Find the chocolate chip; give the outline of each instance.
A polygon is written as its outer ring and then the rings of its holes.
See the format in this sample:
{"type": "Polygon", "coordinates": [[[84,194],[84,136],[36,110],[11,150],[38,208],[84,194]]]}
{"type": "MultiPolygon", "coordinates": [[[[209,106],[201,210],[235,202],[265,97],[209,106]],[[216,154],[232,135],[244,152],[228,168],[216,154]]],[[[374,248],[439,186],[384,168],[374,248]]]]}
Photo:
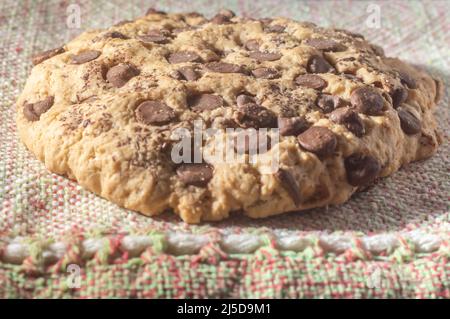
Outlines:
{"type": "Polygon", "coordinates": [[[337,144],[337,139],[335,135],[332,131],[327,128],[318,126],[312,126],[304,132],[298,136],[298,140],[300,144],[304,149],[308,151],[316,154],[319,156],[325,156],[332,155],[336,148],[337,144]]]}
{"type": "Polygon", "coordinates": [[[357,82],[362,82],[362,80],[356,76],[352,74],[348,73],[343,73],[342,76],[347,79],[357,82]]]}
{"type": "Polygon", "coordinates": [[[346,56],[338,58],[337,57],[337,61],[340,62],[355,62],[357,59],[355,57],[351,56],[346,56]]]}
{"type": "Polygon", "coordinates": [[[162,27],[163,28],[149,29],[150,30],[146,33],[149,34],[155,34],[162,35],[168,37],[172,37],[172,31],[169,29],[162,27]]]}
{"type": "Polygon", "coordinates": [[[112,32],[108,32],[103,35],[104,38],[111,38],[124,39],[129,39],[129,37],[120,32],[116,31],[110,31],[112,32]]]}
{"type": "Polygon", "coordinates": [[[249,54],[250,59],[251,58],[257,60],[260,62],[269,61],[274,61],[279,60],[282,56],[282,55],[278,53],[265,52],[255,51],[254,51],[249,54]]]}
{"type": "Polygon", "coordinates": [[[372,44],[370,45],[373,51],[377,56],[384,57],[385,55],[384,49],[380,46],[375,44],[372,44]]]}
{"type": "Polygon", "coordinates": [[[331,112],[335,109],[341,107],[345,105],[345,101],[339,97],[334,95],[326,94],[320,94],[317,99],[316,101],[316,105],[325,113],[327,113],[331,112]]]}
{"type": "Polygon", "coordinates": [[[213,170],[211,166],[207,164],[203,163],[191,163],[189,164],[182,164],[177,168],[176,172],[178,176],[183,183],[187,185],[191,185],[199,187],[205,187],[213,177],[213,170]]]}
{"type": "Polygon", "coordinates": [[[334,28],[334,31],[339,32],[351,37],[359,38],[364,39],[364,36],[362,34],[350,31],[344,29],[334,28]]]}
{"type": "Polygon", "coordinates": [[[347,107],[343,107],[335,110],[331,113],[329,117],[332,122],[343,125],[351,132],[358,137],[362,137],[365,132],[364,123],[356,112],[351,109],[347,107]]]}
{"type": "Polygon", "coordinates": [[[41,63],[48,59],[65,52],[65,51],[63,47],[58,47],[60,48],[56,48],[42,52],[37,54],[32,57],[32,61],[33,65],[36,65],[41,63]]]}
{"type": "Polygon", "coordinates": [[[153,29],[155,30],[149,30],[147,34],[139,36],[138,39],[144,42],[150,42],[160,44],[165,44],[169,42],[170,38],[169,39],[170,34],[171,33],[166,30],[159,30],[153,29]]]}
{"type": "Polygon", "coordinates": [[[165,44],[169,42],[169,40],[168,38],[161,35],[140,35],[142,36],[138,36],[138,39],[143,42],[148,43],[165,44]]]}
{"type": "Polygon", "coordinates": [[[167,14],[163,11],[156,10],[155,8],[150,8],[146,11],[146,15],[153,14],[160,14],[164,15],[167,14]]]}
{"type": "Polygon", "coordinates": [[[310,126],[306,119],[302,117],[292,117],[288,118],[280,117],[278,119],[278,124],[279,132],[281,136],[296,136],[307,130],[310,126]]]}
{"type": "Polygon", "coordinates": [[[416,81],[412,76],[405,72],[401,71],[397,71],[399,75],[401,82],[409,88],[412,89],[417,89],[417,85],[416,81]]]}
{"type": "Polygon", "coordinates": [[[303,27],[304,28],[308,28],[313,29],[317,27],[318,26],[314,23],[310,22],[299,22],[299,25],[303,27]]]}
{"type": "Polygon", "coordinates": [[[236,99],[236,104],[237,102],[238,107],[241,107],[245,105],[246,104],[254,104],[255,102],[255,100],[253,96],[248,95],[244,94],[239,94],[236,99]]]}
{"type": "Polygon", "coordinates": [[[249,41],[245,42],[244,46],[247,50],[252,51],[258,51],[260,46],[259,41],[254,39],[250,40],[247,40],[249,41]]]}
{"type": "Polygon", "coordinates": [[[272,142],[270,136],[254,130],[252,131],[241,131],[238,135],[234,137],[234,148],[237,154],[261,154],[270,150],[272,146],[272,142]]]}
{"type": "Polygon", "coordinates": [[[399,106],[404,102],[405,102],[408,96],[408,91],[404,88],[400,86],[395,88],[394,88],[390,94],[391,95],[393,107],[396,108],[399,106]]]}
{"type": "Polygon", "coordinates": [[[409,135],[415,134],[420,132],[421,130],[421,123],[419,119],[410,112],[402,108],[397,109],[397,110],[400,121],[401,127],[404,132],[409,135]]]}
{"type": "Polygon", "coordinates": [[[248,103],[240,106],[236,114],[236,121],[242,126],[246,128],[271,128],[276,127],[277,123],[277,119],[273,113],[269,110],[262,106],[260,106],[254,103],[248,103]]]}
{"type": "Polygon", "coordinates": [[[234,120],[229,118],[225,118],[217,117],[214,121],[214,127],[219,128],[225,129],[229,128],[233,128],[234,129],[239,128],[239,125],[234,120]]]}
{"type": "Polygon", "coordinates": [[[197,12],[189,12],[185,15],[192,18],[204,17],[203,16],[201,13],[197,12]]]}
{"type": "Polygon", "coordinates": [[[317,55],[312,55],[309,59],[307,63],[307,71],[310,73],[335,73],[335,70],[333,66],[325,59],[321,56],[317,55]]]}
{"type": "Polygon", "coordinates": [[[195,95],[188,98],[188,104],[191,109],[195,111],[201,111],[212,110],[223,106],[223,101],[222,97],[217,95],[211,94],[201,94],[199,95],[195,95]]]}
{"type": "Polygon", "coordinates": [[[117,23],[112,26],[121,26],[132,22],[134,21],[128,20],[122,20],[117,23]]]}
{"type": "Polygon", "coordinates": [[[39,115],[44,113],[50,109],[50,108],[54,103],[54,98],[55,97],[51,96],[41,101],[33,103],[33,108],[36,113],[39,114],[39,115]]]}
{"type": "Polygon", "coordinates": [[[220,14],[216,14],[210,21],[211,23],[218,24],[227,24],[231,23],[230,18],[227,16],[220,14]]]}
{"type": "Polygon", "coordinates": [[[137,119],[141,122],[145,124],[160,125],[166,124],[172,121],[176,116],[174,111],[170,107],[163,103],[158,101],[145,101],[140,104],[135,111],[137,119]]]}
{"type": "Polygon", "coordinates": [[[273,20],[274,19],[268,18],[263,18],[258,20],[263,24],[267,25],[271,23],[273,20]]]}
{"type": "Polygon", "coordinates": [[[252,70],[252,74],[257,78],[268,79],[275,79],[280,77],[280,76],[279,72],[276,70],[277,69],[261,67],[263,68],[258,68],[254,70],[252,70]]]}
{"type": "Polygon", "coordinates": [[[169,76],[173,78],[174,79],[182,81],[180,80],[186,80],[182,74],[177,70],[174,70],[170,72],[169,76]]]}
{"type": "Polygon", "coordinates": [[[196,53],[191,51],[180,51],[178,52],[172,53],[168,58],[169,63],[174,64],[188,62],[200,62],[201,60],[200,56],[196,53]]]}
{"type": "Polygon", "coordinates": [[[384,86],[382,82],[380,81],[375,81],[370,84],[377,88],[384,89],[384,86]]]}
{"type": "Polygon", "coordinates": [[[354,154],[345,159],[344,163],[346,170],[348,183],[353,186],[361,186],[366,185],[372,182],[378,175],[381,170],[381,166],[377,159],[376,159],[371,156],[360,154],[354,154]]]}
{"type": "Polygon", "coordinates": [[[264,29],[265,32],[272,33],[280,33],[284,32],[284,31],[286,27],[282,25],[267,25],[264,29]]]}
{"type": "Polygon", "coordinates": [[[219,73],[238,73],[242,72],[242,70],[241,66],[234,64],[222,62],[210,62],[205,65],[208,70],[219,73]]]}
{"type": "Polygon", "coordinates": [[[182,76],[185,80],[190,81],[194,81],[198,79],[199,77],[197,73],[194,68],[189,66],[186,66],[179,69],[178,70],[178,71],[182,76]]]}
{"type": "Polygon", "coordinates": [[[435,98],[434,100],[437,105],[442,99],[444,94],[444,88],[443,83],[440,79],[434,78],[433,78],[435,85],[436,89],[436,93],[435,98]]]}
{"type": "Polygon", "coordinates": [[[382,114],[384,101],[382,97],[377,90],[371,87],[367,86],[363,86],[356,89],[351,93],[350,100],[352,105],[358,112],[369,115],[374,115],[374,116],[382,114]]]}
{"type": "Polygon", "coordinates": [[[315,48],[319,50],[326,51],[341,51],[345,50],[345,47],[341,44],[337,42],[330,39],[307,39],[304,43],[315,48]]]}
{"type": "Polygon", "coordinates": [[[304,74],[297,76],[295,79],[295,83],[301,86],[313,89],[321,90],[327,86],[327,82],[319,76],[318,75],[310,74],[304,74]]]}
{"type": "Polygon", "coordinates": [[[276,177],[283,186],[296,206],[300,205],[301,201],[301,195],[299,187],[293,175],[288,171],[280,168],[275,175],[276,177]]]}
{"type": "Polygon", "coordinates": [[[55,97],[51,96],[43,100],[33,103],[28,103],[24,105],[24,107],[23,112],[26,119],[30,121],[36,121],[40,119],[41,114],[42,114],[49,110],[54,103],[54,98],[55,97]]]}
{"type": "Polygon", "coordinates": [[[222,9],[220,10],[219,10],[218,14],[220,14],[227,17],[231,19],[231,18],[235,17],[235,13],[232,11],[228,9],[222,9]]]}
{"type": "Polygon", "coordinates": [[[30,121],[35,121],[39,120],[40,116],[34,112],[33,105],[33,104],[29,103],[31,104],[25,104],[23,109],[23,113],[25,118],[30,121]]]}
{"type": "Polygon", "coordinates": [[[118,88],[122,87],[123,86],[132,78],[136,76],[140,73],[138,69],[132,65],[125,63],[124,64],[120,64],[113,67],[109,69],[106,75],[106,78],[109,83],[118,88]]]}
{"type": "Polygon", "coordinates": [[[71,63],[74,64],[81,64],[97,59],[101,54],[101,52],[100,51],[92,50],[88,50],[90,51],[85,51],[71,57],[71,63]]]}

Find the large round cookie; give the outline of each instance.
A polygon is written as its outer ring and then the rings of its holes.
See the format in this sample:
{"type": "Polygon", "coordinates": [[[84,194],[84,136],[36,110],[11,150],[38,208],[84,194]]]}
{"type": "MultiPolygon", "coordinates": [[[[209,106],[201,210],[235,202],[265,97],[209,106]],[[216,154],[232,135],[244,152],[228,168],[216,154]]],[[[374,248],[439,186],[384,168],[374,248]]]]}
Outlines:
{"type": "Polygon", "coordinates": [[[361,35],[338,29],[327,29],[283,18],[257,20],[237,17],[225,9],[209,20],[199,14],[168,14],[149,9],[147,15],[134,21],[125,21],[108,29],[87,32],[61,47],[33,57],[35,66],[17,103],[17,124],[21,140],[49,170],[75,180],[84,187],[124,207],[149,215],[156,215],[170,208],[188,223],[227,218],[232,211],[258,217],[345,202],[357,191],[366,187],[379,178],[393,173],[406,163],[431,156],[437,149],[439,142],[432,110],[440,96],[440,84],[424,72],[393,58],[385,57],[382,49],[365,41],[361,35]],[[277,143],[270,143],[268,151],[257,156],[265,157],[277,154],[279,168],[273,173],[264,172],[260,162],[183,164],[173,162],[172,148],[175,143],[173,132],[180,127],[193,131],[194,121],[201,119],[205,128],[278,128],[280,135],[277,143]]]}

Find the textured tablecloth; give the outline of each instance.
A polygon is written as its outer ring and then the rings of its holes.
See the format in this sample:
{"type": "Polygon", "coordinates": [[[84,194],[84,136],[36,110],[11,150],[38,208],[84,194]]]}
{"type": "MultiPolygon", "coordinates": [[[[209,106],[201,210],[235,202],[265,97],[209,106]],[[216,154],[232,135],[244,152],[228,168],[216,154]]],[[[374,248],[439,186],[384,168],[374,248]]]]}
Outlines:
{"type": "Polygon", "coordinates": [[[30,55],[60,45],[88,28],[99,28],[142,15],[150,6],[169,11],[199,11],[209,16],[225,6],[239,14],[258,17],[285,16],[300,20],[308,20],[323,26],[335,26],[362,33],[370,40],[385,47],[387,55],[398,56],[427,69],[448,84],[450,47],[450,6],[448,1],[225,1],[117,1],[1,0],[0,8],[0,297],[176,297],[183,298],[206,297],[267,297],[292,298],[363,297],[450,298],[450,218],[449,207],[450,185],[450,164],[448,98],[444,97],[436,111],[445,142],[436,156],[426,161],[411,164],[362,193],[358,194],[345,205],[307,211],[258,220],[237,216],[220,223],[188,225],[170,213],[152,219],[120,208],[84,190],[75,183],[47,171],[43,165],[32,157],[18,140],[14,118],[14,103],[31,69],[30,55]],[[81,13],[80,28],[67,28],[67,7],[76,3],[81,13]],[[381,28],[374,28],[372,16],[380,8],[381,28]]]}

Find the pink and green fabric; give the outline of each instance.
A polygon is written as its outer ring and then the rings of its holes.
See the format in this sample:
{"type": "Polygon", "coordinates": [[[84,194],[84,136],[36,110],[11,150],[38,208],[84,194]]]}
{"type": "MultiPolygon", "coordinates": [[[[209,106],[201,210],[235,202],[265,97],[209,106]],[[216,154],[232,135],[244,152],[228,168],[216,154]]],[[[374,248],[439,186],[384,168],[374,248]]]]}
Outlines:
{"type": "Polygon", "coordinates": [[[15,99],[20,92],[31,68],[30,56],[34,53],[61,45],[86,29],[103,27],[142,15],[149,6],[172,12],[197,10],[209,16],[224,6],[241,15],[260,17],[281,16],[311,21],[320,25],[344,28],[362,33],[370,40],[385,47],[386,53],[414,63],[444,80],[447,89],[450,70],[450,9],[447,1],[240,1],[122,1],[2,0],[0,4],[0,248],[0,298],[109,298],[113,297],[138,298],[386,298],[450,298],[450,163],[448,97],[443,98],[437,110],[444,142],[436,156],[426,161],[411,164],[340,206],[317,209],[259,220],[236,216],[224,222],[195,225],[188,225],[172,214],[149,218],[120,208],[84,190],[75,183],[47,171],[43,165],[32,157],[18,139],[15,124],[15,99]],[[69,4],[78,4],[81,15],[81,28],[69,28],[67,22],[69,4]],[[377,28],[367,22],[374,5],[380,10],[381,26],[377,28]]]}

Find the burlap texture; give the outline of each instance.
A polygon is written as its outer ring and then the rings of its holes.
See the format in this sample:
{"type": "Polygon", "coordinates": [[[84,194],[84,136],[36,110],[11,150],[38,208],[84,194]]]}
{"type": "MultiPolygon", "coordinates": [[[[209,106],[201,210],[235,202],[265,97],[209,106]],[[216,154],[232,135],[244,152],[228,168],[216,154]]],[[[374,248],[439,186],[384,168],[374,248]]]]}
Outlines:
{"type": "MultiPolygon", "coordinates": [[[[128,296],[149,297],[376,297],[450,297],[449,241],[450,225],[449,201],[450,191],[450,164],[448,100],[446,93],[436,111],[444,141],[436,156],[426,161],[411,164],[340,206],[318,209],[257,220],[236,216],[218,224],[186,225],[170,213],[152,219],[120,208],[80,188],[76,183],[48,172],[42,164],[33,158],[20,142],[16,134],[14,101],[22,88],[31,68],[30,56],[34,53],[61,45],[86,29],[104,27],[125,19],[131,19],[143,14],[149,6],[173,12],[196,10],[210,16],[222,7],[228,7],[238,14],[259,17],[282,16],[315,22],[319,25],[341,27],[364,34],[366,38],[384,47],[387,55],[398,56],[422,67],[443,80],[447,89],[450,70],[450,9],[447,1],[188,1],[117,1],[2,0],[0,4],[0,233],[0,297],[35,296],[56,297],[60,295],[98,297],[128,296]],[[42,258],[31,249],[14,264],[5,261],[12,251],[4,252],[14,237],[38,247],[48,239],[63,243],[76,232],[83,239],[108,235],[115,236],[113,242],[120,246],[122,234],[150,234],[163,235],[166,247],[157,254],[153,250],[145,259],[141,251],[136,257],[143,263],[136,267],[132,258],[118,259],[109,243],[106,248],[109,257],[98,264],[89,262],[99,257],[98,251],[92,256],[82,257],[83,277],[91,284],[84,290],[68,290],[60,287],[65,277],[47,266],[39,269],[40,282],[27,276],[36,269],[42,258]],[[369,240],[378,234],[381,242],[388,236],[399,238],[398,245],[388,246],[378,257],[365,244],[356,255],[353,246],[338,249],[342,241],[363,238],[369,240]],[[209,243],[193,238],[194,246],[201,242],[202,249],[189,251],[189,240],[176,234],[211,234],[211,249],[218,252],[219,260],[202,257],[203,249],[209,243]],[[388,285],[375,291],[364,284],[373,267],[385,268],[388,285]],[[290,239],[309,238],[316,242],[306,249],[280,249],[279,236],[290,239]],[[67,26],[67,9],[70,4],[78,4],[81,11],[81,27],[73,30],[67,26]],[[369,19],[374,4],[381,10],[381,28],[372,28],[369,19]],[[426,236],[432,236],[439,243],[432,249],[426,249],[426,236]],[[407,279],[389,268],[400,261],[400,272],[409,274],[407,279]],[[342,236],[337,242],[322,237],[329,234],[342,236]],[[232,240],[236,234],[254,236],[249,239],[232,240]],[[412,248],[408,243],[412,231],[416,241],[412,248]],[[184,284],[176,284],[173,278],[182,278],[184,284]],[[261,241],[251,249],[247,249],[256,239],[261,241]],[[277,237],[277,245],[270,241],[271,236],[277,237]]],[[[67,249],[80,247],[70,241],[67,249]]],[[[66,263],[59,264],[59,272],[66,263]]]]}

